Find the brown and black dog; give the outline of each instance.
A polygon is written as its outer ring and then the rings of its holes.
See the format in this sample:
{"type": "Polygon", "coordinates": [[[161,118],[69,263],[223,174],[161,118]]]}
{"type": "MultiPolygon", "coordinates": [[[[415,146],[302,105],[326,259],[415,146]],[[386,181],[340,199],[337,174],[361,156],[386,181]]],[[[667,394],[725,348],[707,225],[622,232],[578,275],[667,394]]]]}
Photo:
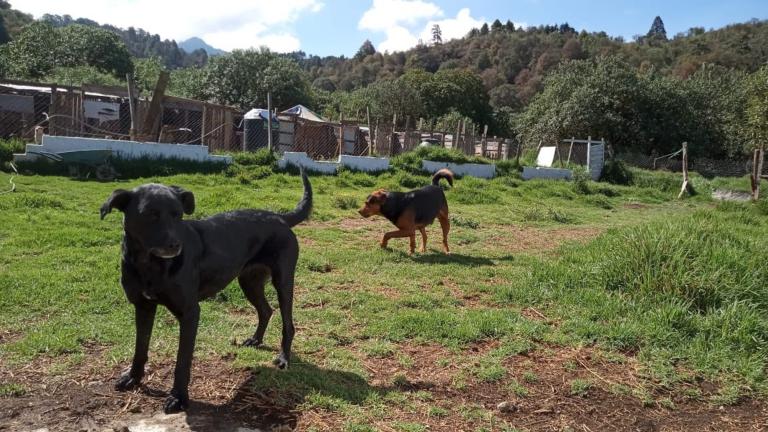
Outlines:
{"type": "Polygon", "coordinates": [[[435,218],[439,220],[442,230],[444,251],[449,255],[448,236],[450,225],[447,201],[444,193],[438,182],[444,178],[453,187],[453,173],[448,169],[441,169],[432,176],[432,185],[406,192],[391,192],[382,189],[374,192],[368,196],[363,207],[358,211],[360,215],[366,218],[375,215],[380,215],[386,217],[399,229],[385,234],[380,244],[382,248],[386,248],[390,238],[410,237],[410,253],[413,254],[415,249],[415,231],[419,230],[422,237],[422,245],[421,252],[426,252],[426,243],[427,239],[425,227],[433,223],[435,218]]]}

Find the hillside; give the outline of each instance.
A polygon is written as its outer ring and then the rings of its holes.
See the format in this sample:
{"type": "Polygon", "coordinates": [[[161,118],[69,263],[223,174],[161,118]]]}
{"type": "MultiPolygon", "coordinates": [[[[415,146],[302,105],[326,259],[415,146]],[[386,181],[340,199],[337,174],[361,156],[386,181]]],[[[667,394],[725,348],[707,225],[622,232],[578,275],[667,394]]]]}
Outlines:
{"type": "Polygon", "coordinates": [[[309,56],[302,52],[287,54],[299,62],[303,69],[309,73],[314,85],[325,90],[351,90],[365,86],[378,80],[396,78],[409,69],[423,69],[430,72],[446,69],[467,68],[480,74],[486,89],[490,91],[506,84],[514,85],[517,96],[524,103],[539,90],[543,76],[563,60],[596,58],[600,56],[617,55],[639,68],[654,68],[662,73],[686,78],[704,63],[751,72],[768,61],[768,21],[758,20],[708,31],[703,28],[694,28],[666,40],[666,33],[641,37],[630,43],[619,37],[612,37],[603,32],[577,32],[567,24],[515,29],[512,24],[502,25],[498,20],[492,26],[473,30],[464,38],[445,42],[418,46],[405,52],[360,54],[373,47],[364,45],[354,58],[309,56]]]}

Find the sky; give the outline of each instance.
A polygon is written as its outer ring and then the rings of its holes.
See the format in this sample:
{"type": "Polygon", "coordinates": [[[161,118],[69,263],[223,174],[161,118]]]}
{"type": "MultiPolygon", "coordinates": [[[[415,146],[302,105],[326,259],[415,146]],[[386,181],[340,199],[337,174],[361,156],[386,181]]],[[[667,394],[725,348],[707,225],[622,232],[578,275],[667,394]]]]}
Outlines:
{"type": "Polygon", "coordinates": [[[716,28],[754,18],[768,19],[768,0],[647,0],[643,1],[601,0],[494,0],[217,0],[213,1],[183,0],[9,0],[13,7],[39,18],[46,13],[88,18],[101,23],[126,28],[131,26],[159,34],[163,38],[180,41],[197,35],[212,46],[226,50],[264,46],[279,52],[301,50],[309,54],[352,56],[366,39],[371,40],[378,51],[403,51],[415,46],[420,39],[431,40],[430,30],[435,23],[441,26],[443,40],[463,37],[470,29],[499,18],[502,22],[510,20],[519,26],[568,23],[578,30],[601,31],[630,40],[635,36],[647,32],[655,16],[662,16],[669,37],[693,27],[716,28]]]}

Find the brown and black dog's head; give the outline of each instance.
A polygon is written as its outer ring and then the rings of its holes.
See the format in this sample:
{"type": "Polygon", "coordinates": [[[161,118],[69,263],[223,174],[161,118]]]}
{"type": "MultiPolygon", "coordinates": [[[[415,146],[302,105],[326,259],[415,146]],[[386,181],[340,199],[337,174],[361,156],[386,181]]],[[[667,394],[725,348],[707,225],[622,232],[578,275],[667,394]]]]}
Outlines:
{"type": "Polygon", "coordinates": [[[367,198],[362,208],[358,210],[360,215],[366,218],[376,215],[381,215],[381,208],[385,202],[387,198],[388,192],[382,189],[381,189],[370,194],[367,198]]]}
{"type": "Polygon", "coordinates": [[[124,213],[124,227],[126,234],[139,243],[141,247],[151,254],[163,258],[172,258],[181,254],[183,248],[182,239],[182,213],[192,214],[195,207],[194,195],[190,192],[176,186],[166,186],[158,184],[145,184],[130,191],[121,189],[115,190],[102,206],[100,210],[102,220],[113,209],[118,209],[124,213]]]}

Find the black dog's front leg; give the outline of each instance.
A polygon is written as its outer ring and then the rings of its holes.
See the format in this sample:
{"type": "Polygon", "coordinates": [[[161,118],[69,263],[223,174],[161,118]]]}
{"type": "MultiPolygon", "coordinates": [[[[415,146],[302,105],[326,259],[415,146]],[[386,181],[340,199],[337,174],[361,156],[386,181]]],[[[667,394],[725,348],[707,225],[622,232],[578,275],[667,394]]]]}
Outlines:
{"type": "Polygon", "coordinates": [[[170,395],[165,402],[164,411],[168,414],[184,410],[188,407],[189,401],[188,388],[190,377],[190,372],[196,336],[199,320],[199,305],[195,304],[193,308],[185,311],[177,317],[180,323],[180,338],[176,364],[174,374],[174,384],[170,395]]]}
{"type": "Polygon", "coordinates": [[[128,390],[138,386],[143,378],[145,365],[148,359],[148,350],[155,316],[157,307],[156,304],[143,301],[139,301],[135,306],[135,319],[136,335],[134,355],[130,370],[120,376],[115,384],[116,389],[122,391],[128,390]]]}

